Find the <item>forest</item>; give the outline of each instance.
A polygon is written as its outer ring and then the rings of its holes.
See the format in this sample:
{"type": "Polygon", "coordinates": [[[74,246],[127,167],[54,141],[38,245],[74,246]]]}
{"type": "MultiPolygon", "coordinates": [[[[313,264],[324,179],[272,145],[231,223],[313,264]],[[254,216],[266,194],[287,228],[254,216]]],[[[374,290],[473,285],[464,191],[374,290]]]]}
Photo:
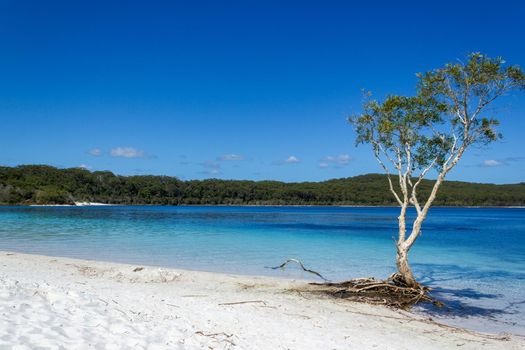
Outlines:
{"type": "MultiPolygon", "coordinates": [[[[0,167],[0,205],[65,204],[72,204],[76,202],[95,202],[124,205],[374,205],[389,206],[397,204],[389,190],[386,175],[370,174],[318,182],[295,182],[232,180],[213,179],[184,181],[175,177],[163,176],[121,176],[108,171],[90,171],[80,168],[61,169],[45,165],[23,165],[14,167],[0,167]]],[[[525,206],[525,183],[502,185],[447,181],[442,187],[435,204],[441,206],[525,206]]],[[[425,180],[421,185],[420,193],[424,195],[429,193],[433,180],[425,180]]]]}

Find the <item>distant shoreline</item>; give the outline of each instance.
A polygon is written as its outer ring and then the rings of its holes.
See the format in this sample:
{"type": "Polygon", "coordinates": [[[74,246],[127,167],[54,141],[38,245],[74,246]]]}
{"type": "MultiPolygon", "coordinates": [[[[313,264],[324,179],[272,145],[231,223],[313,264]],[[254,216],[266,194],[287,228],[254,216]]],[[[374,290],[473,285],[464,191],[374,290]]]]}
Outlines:
{"type": "MultiPolygon", "coordinates": [[[[285,205],[267,205],[245,204],[232,205],[228,204],[191,204],[171,205],[149,204],[112,204],[92,202],[81,202],[78,204],[28,204],[12,205],[0,204],[0,208],[3,207],[113,207],[117,206],[128,207],[270,207],[313,208],[317,207],[320,208],[398,208],[398,206],[391,205],[300,205],[302,204],[294,205],[289,204],[285,205]]],[[[461,208],[484,209],[525,209],[525,206],[444,206],[436,205],[431,208],[461,208]]]]}
{"type": "MultiPolygon", "coordinates": [[[[107,171],[91,171],[76,168],[62,169],[41,165],[28,165],[15,167],[0,167],[0,203],[19,204],[72,204],[76,202],[123,203],[150,205],[172,205],[275,206],[397,206],[397,202],[388,189],[388,180],[385,174],[368,174],[316,182],[293,182],[209,179],[205,180],[182,180],[175,177],[163,176],[120,176],[107,171]]],[[[450,207],[462,206],[485,207],[518,207],[525,206],[525,183],[497,185],[452,181],[446,181],[434,204],[450,207]]],[[[422,180],[419,191],[422,197],[426,197],[433,187],[434,180],[422,180]]]]}
{"type": "Polygon", "coordinates": [[[95,206],[115,206],[115,204],[109,204],[97,202],[76,202],[73,204],[31,204],[26,206],[35,207],[76,207],[95,206]]]}

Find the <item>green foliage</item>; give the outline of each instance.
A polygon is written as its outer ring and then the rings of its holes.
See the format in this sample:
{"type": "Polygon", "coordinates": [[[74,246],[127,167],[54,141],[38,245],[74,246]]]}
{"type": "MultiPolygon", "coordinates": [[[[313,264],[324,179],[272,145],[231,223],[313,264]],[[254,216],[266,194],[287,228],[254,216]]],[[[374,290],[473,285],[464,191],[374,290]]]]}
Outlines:
{"type": "Polygon", "coordinates": [[[70,196],[68,192],[62,189],[55,185],[47,185],[34,192],[35,194],[34,199],[37,204],[73,204],[72,196],[70,196]]]}
{"type": "Polygon", "coordinates": [[[381,153],[395,161],[400,157],[407,157],[406,153],[400,151],[403,147],[407,147],[411,150],[412,164],[415,168],[425,167],[436,157],[444,158],[445,154],[451,149],[451,137],[443,137],[432,132],[435,126],[443,123],[442,115],[446,110],[447,106],[432,99],[424,99],[420,97],[388,96],[383,103],[373,100],[367,101],[364,106],[364,113],[349,119],[355,125],[357,134],[356,143],[371,143],[377,156],[381,153]]]}
{"type": "MultiPolygon", "coordinates": [[[[286,183],[274,181],[216,180],[218,179],[182,181],[176,178],[164,176],[119,176],[107,171],[90,172],[83,169],[58,169],[50,166],[28,165],[15,167],[0,167],[0,204],[9,205],[50,204],[66,204],[76,201],[86,201],[128,205],[396,205],[395,201],[389,193],[387,180],[384,175],[373,174],[319,182],[286,183]]],[[[460,182],[447,182],[442,189],[441,195],[435,204],[452,206],[467,205],[491,206],[514,205],[525,205],[525,183],[512,185],[475,184],[460,182]]],[[[433,181],[422,181],[420,188],[421,194],[429,194],[433,181]]]]}
{"type": "Polygon", "coordinates": [[[444,68],[437,69],[423,74],[419,74],[418,95],[424,100],[430,100],[437,101],[447,107],[444,120],[457,130],[459,135],[467,135],[467,144],[478,143],[487,144],[501,137],[496,128],[499,124],[499,120],[480,116],[485,107],[501,96],[512,90],[525,89],[525,75],[519,66],[505,66],[505,62],[501,57],[491,58],[479,53],[470,54],[466,63],[447,64],[444,68]]]}

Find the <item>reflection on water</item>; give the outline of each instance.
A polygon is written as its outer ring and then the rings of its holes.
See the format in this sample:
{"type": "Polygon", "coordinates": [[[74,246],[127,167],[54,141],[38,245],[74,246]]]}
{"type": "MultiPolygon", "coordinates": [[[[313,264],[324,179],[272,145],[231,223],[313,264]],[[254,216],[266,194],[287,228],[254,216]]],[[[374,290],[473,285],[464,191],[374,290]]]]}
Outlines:
{"type": "MultiPolygon", "coordinates": [[[[285,271],[265,269],[264,266],[274,266],[291,257],[301,259],[305,264],[333,280],[365,276],[386,277],[394,271],[394,250],[392,238],[396,233],[398,209],[394,208],[342,207],[329,208],[313,207],[2,207],[0,211],[0,249],[43,254],[224,272],[312,279],[312,277],[291,267],[285,271]]],[[[423,234],[412,252],[411,261],[416,274],[424,284],[435,287],[433,292],[436,297],[445,300],[447,307],[439,310],[424,305],[421,310],[452,323],[490,331],[509,331],[525,334],[525,230],[525,209],[434,208],[423,228],[423,234]]]]}

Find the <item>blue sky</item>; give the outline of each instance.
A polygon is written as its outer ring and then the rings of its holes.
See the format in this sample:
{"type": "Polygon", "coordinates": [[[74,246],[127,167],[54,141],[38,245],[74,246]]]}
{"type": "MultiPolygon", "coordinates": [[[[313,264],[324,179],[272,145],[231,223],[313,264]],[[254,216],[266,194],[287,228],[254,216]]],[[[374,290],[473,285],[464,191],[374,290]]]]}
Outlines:
{"type": "MultiPolygon", "coordinates": [[[[346,124],[346,116],[360,111],[362,88],[371,90],[377,98],[389,93],[410,94],[414,92],[415,73],[435,68],[475,51],[506,58],[509,63],[525,65],[524,29],[525,1],[500,1],[496,4],[477,1],[404,2],[352,1],[139,1],[0,1],[0,165],[49,164],[61,167],[86,166],[93,170],[109,170],[121,174],[160,174],[192,179],[212,177],[242,179],[274,179],[288,181],[315,181],[381,171],[367,147],[355,148],[352,128],[346,124]]],[[[484,149],[472,149],[448,178],[466,181],[508,183],[525,181],[524,94],[515,94],[504,99],[499,109],[504,140],[484,149]]]]}

